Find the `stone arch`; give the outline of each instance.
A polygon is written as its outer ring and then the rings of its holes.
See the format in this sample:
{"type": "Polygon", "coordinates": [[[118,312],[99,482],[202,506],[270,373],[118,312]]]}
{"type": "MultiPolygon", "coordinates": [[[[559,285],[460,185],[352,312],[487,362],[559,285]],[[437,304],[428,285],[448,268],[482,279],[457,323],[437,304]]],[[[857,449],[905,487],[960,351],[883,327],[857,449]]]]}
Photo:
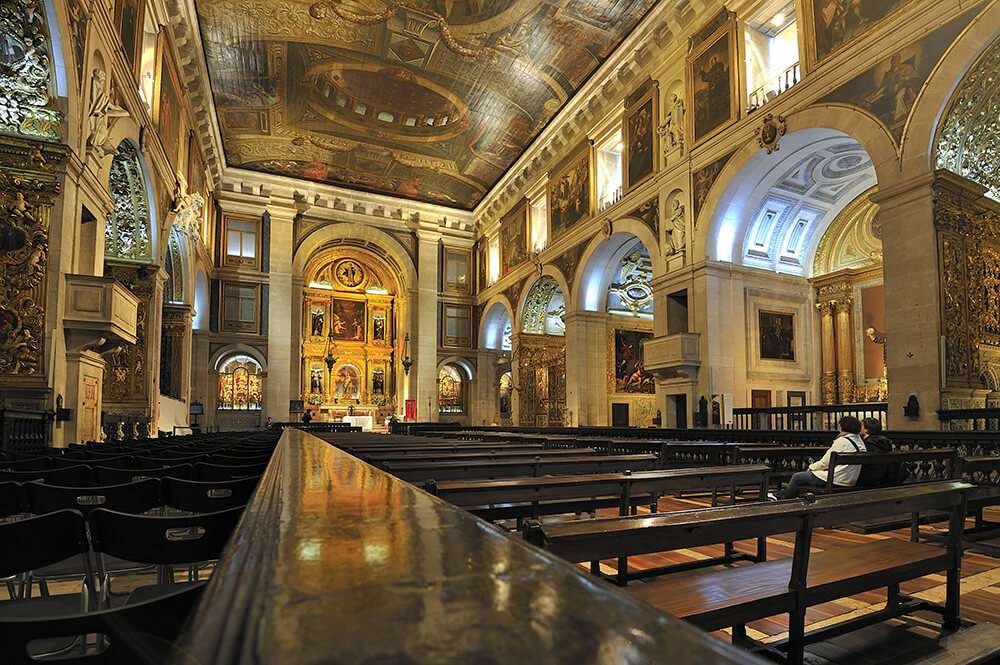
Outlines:
{"type": "MultiPolygon", "coordinates": [[[[779,151],[768,156],[754,139],[745,143],[732,154],[709,191],[694,223],[695,233],[690,243],[692,260],[716,259],[715,245],[723,218],[726,214],[739,216],[741,199],[748,197],[761,178],[747,177],[748,173],[766,174],[773,167],[783,161],[782,156],[801,148],[820,138],[835,136],[849,138],[859,143],[871,159],[880,189],[886,188],[899,181],[898,155],[896,145],[885,127],[873,116],[858,108],[839,104],[824,104],[811,106],[786,117],[786,123],[790,131],[781,141],[779,151]]],[[[739,219],[728,219],[727,224],[738,223],[739,219]]]]}
{"type": "Polygon", "coordinates": [[[623,252],[631,245],[633,240],[641,242],[649,254],[652,263],[654,278],[665,273],[664,261],[659,250],[659,243],[648,226],[636,219],[626,217],[613,221],[611,236],[599,235],[592,239],[581,256],[580,267],[575,275],[572,293],[576,294],[575,301],[575,309],[579,311],[599,311],[603,309],[606,295],[615,267],[623,252]]]}
{"type": "Polygon", "coordinates": [[[461,368],[464,374],[464,380],[469,382],[473,381],[476,375],[476,371],[472,363],[466,358],[457,355],[453,355],[440,360],[437,366],[438,370],[447,365],[453,365],[461,368]]]}
{"type": "Polygon", "coordinates": [[[504,294],[497,294],[487,302],[483,309],[484,314],[481,319],[479,329],[479,348],[501,351],[502,344],[503,328],[508,324],[514,326],[513,308],[504,294]]]}
{"type": "Polygon", "coordinates": [[[934,68],[918,95],[903,133],[901,156],[901,171],[905,178],[914,177],[933,170],[936,158],[936,145],[941,122],[951,105],[953,95],[967,73],[996,39],[996,27],[1000,22],[1000,4],[992,3],[977,16],[971,22],[948,48],[934,68]]]}
{"type": "Polygon", "coordinates": [[[268,370],[267,360],[263,353],[256,348],[246,344],[240,343],[234,343],[222,347],[211,354],[209,361],[209,366],[214,374],[216,373],[221,365],[227,360],[233,356],[240,355],[245,355],[251,357],[260,365],[264,377],[267,378],[268,370]]]}
{"type": "Polygon", "coordinates": [[[374,246],[387,254],[396,264],[400,271],[400,277],[403,281],[402,288],[407,289],[416,288],[417,280],[416,268],[412,259],[398,240],[387,233],[370,225],[351,222],[352,223],[333,223],[320,227],[308,235],[294,252],[293,259],[293,274],[303,275],[309,261],[319,252],[339,242],[349,241],[352,246],[359,247],[374,246]]]}

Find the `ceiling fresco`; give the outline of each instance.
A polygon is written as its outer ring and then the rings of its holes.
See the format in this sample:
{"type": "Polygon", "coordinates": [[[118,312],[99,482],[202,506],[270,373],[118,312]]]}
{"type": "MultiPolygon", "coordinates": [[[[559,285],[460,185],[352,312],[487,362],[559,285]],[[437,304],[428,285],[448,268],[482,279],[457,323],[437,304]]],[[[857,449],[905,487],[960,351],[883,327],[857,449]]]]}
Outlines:
{"type": "Polygon", "coordinates": [[[410,0],[388,3],[381,0],[294,2],[287,0],[198,0],[198,13],[228,165],[472,210],[557,112],[639,22],[656,0],[410,0]]]}

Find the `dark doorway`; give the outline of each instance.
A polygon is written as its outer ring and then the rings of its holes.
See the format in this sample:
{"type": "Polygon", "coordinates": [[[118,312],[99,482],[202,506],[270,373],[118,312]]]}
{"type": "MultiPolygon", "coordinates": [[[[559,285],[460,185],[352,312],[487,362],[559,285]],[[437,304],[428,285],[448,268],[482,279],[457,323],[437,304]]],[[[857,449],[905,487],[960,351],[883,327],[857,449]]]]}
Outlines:
{"type": "Polygon", "coordinates": [[[687,414],[687,394],[670,395],[670,400],[672,404],[673,414],[673,427],[680,429],[685,429],[688,427],[687,414]]]}
{"type": "Polygon", "coordinates": [[[612,427],[629,427],[629,405],[626,403],[612,403],[612,427]]]}
{"type": "MultiPolygon", "coordinates": [[[[772,395],[770,390],[751,390],[751,407],[754,409],[765,409],[772,407],[772,395]]],[[[771,422],[771,415],[767,413],[754,413],[754,429],[772,429],[771,422]]]]}

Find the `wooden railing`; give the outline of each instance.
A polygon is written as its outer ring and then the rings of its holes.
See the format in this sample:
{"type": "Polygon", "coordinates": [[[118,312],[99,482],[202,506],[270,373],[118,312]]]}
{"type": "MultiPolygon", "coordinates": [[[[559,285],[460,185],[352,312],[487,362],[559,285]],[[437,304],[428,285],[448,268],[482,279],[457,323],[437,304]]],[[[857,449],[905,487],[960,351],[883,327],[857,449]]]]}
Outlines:
{"type": "Polygon", "coordinates": [[[5,408],[0,408],[0,450],[7,452],[22,452],[45,447],[49,444],[50,427],[53,415],[49,412],[42,412],[5,408]]]}
{"type": "Polygon", "coordinates": [[[888,405],[884,402],[867,403],[757,408],[734,408],[732,429],[757,430],[837,430],[839,419],[845,416],[853,416],[859,419],[874,418],[885,424],[888,405]]]}
{"type": "Polygon", "coordinates": [[[488,662],[570,664],[599,661],[686,664],[762,663],[755,656],[724,643],[611,587],[595,584],[582,570],[485,524],[481,520],[300,430],[287,428],[179,643],[180,658],[172,664],[234,665],[238,663],[317,662],[368,663],[488,662]]]}
{"type": "Polygon", "coordinates": [[[974,408],[970,409],[953,409],[941,410],[937,412],[943,430],[952,431],[987,431],[996,432],[1000,431],[1000,408],[974,408]]]}

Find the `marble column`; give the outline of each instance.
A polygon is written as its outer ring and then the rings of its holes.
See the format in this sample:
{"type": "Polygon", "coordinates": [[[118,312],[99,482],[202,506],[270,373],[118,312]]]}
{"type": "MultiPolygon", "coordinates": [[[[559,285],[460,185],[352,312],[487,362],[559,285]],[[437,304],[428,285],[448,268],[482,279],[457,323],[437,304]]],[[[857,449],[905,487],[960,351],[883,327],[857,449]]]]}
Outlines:
{"type": "Polygon", "coordinates": [[[414,304],[415,334],[411,334],[411,352],[414,363],[411,376],[415,373],[416,391],[417,420],[434,422],[438,420],[437,350],[438,346],[438,289],[439,247],[440,233],[422,230],[417,233],[419,243],[418,248],[418,279],[417,298],[414,304]]]}
{"type": "Polygon", "coordinates": [[[497,351],[489,349],[478,349],[477,354],[477,373],[473,381],[474,391],[474,399],[470,417],[470,423],[476,425],[490,425],[499,422],[497,356],[497,351]]]}
{"type": "Polygon", "coordinates": [[[822,400],[824,404],[834,404],[837,400],[836,367],[836,349],[835,342],[833,305],[829,302],[820,302],[815,305],[820,313],[821,325],[821,353],[822,373],[821,384],[822,400]]]}
{"type": "MultiPolygon", "coordinates": [[[[293,395],[292,388],[293,363],[299,363],[298,349],[293,343],[293,321],[297,318],[293,310],[295,301],[292,291],[292,272],[294,209],[269,206],[270,221],[269,292],[267,342],[268,355],[267,360],[268,366],[265,381],[265,415],[277,422],[289,420],[289,402],[293,395]]],[[[293,393],[298,396],[298,389],[293,393]]]]}
{"type": "Polygon", "coordinates": [[[844,297],[835,302],[835,329],[837,360],[837,387],[839,403],[852,403],[854,396],[854,360],[853,355],[854,337],[851,322],[851,314],[852,298],[844,297]]]}
{"type": "Polygon", "coordinates": [[[599,426],[608,424],[608,369],[607,314],[598,312],[573,312],[566,315],[566,360],[567,426],[599,426]]]}

